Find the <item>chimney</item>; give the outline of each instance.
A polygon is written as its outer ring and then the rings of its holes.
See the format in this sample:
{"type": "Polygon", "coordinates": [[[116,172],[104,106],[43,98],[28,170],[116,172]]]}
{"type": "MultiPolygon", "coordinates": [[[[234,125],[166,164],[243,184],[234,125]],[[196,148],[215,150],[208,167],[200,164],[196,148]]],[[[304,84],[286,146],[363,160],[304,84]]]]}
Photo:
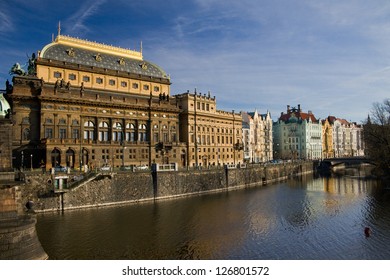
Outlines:
{"type": "Polygon", "coordinates": [[[299,114],[301,112],[301,108],[299,103],[298,105],[298,110],[299,114]]]}

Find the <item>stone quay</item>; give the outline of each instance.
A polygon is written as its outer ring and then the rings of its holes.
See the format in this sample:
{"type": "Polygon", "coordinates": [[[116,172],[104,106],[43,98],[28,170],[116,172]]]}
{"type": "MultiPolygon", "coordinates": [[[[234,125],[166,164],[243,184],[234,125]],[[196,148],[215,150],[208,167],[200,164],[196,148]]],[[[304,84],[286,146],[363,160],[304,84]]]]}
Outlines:
{"type": "Polygon", "coordinates": [[[67,174],[68,181],[61,191],[55,190],[53,183],[56,175],[50,174],[25,173],[24,181],[20,186],[23,202],[33,201],[35,212],[57,211],[124,204],[175,198],[217,192],[229,191],[240,188],[256,187],[273,182],[284,180],[290,177],[313,172],[313,162],[301,161],[288,163],[263,165],[257,164],[241,168],[222,168],[157,172],[144,171],[137,172],[122,171],[90,174],[89,180],[74,182],[79,175],[67,174]]]}

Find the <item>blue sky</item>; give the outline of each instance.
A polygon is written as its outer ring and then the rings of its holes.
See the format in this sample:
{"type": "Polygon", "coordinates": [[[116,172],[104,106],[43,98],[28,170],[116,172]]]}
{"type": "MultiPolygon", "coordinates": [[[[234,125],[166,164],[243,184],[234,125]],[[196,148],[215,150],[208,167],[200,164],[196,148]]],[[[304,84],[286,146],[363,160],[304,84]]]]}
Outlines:
{"type": "Polygon", "coordinates": [[[27,63],[27,57],[51,42],[52,34],[57,34],[57,25],[61,20],[61,33],[71,36],[127,48],[139,50],[142,40],[144,58],[161,66],[172,77],[171,95],[195,89],[203,93],[210,91],[217,99],[217,108],[223,110],[270,112],[275,121],[282,111],[286,111],[286,105],[296,106],[300,104],[303,111],[311,110],[319,119],[332,115],[352,121],[361,122],[366,118],[374,102],[381,102],[390,96],[390,0],[359,1],[271,0],[191,0],[187,1],[171,0],[133,0],[81,0],[77,1],[51,0],[0,0],[0,48],[2,56],[0,63],[0,89],[4,89],[10,67],[16,62],[23,64],[27,63]]]}

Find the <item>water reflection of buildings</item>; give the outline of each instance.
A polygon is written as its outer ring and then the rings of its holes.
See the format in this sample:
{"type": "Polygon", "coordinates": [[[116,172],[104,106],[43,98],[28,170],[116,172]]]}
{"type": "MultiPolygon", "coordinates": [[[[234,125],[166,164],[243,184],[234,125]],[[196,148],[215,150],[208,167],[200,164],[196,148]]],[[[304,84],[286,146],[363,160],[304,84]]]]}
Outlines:
{"type": "Polygon", "coordinates": [[[324,191],[329,193],[338,194],[350,194],[357,195],[367,192],[372,184],[370,183],[371,181],[362,180],[362,179],[344,176],[342,177],[325,177],[320,180],[314,180],[307,183],[307,189],[313,191],[324,191]]]}

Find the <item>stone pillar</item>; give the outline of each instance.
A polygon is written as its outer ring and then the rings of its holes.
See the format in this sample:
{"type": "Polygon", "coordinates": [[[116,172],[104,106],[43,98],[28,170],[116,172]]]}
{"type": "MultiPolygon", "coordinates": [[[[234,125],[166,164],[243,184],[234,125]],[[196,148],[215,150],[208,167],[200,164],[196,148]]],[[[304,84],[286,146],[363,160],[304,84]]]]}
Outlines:
{"type": "Polygon", "coordinates": [[[32,259],[39,260],[43,260],[48,258],[48,256],[43,249],[38,239],[35,226],[36,224],[36,219],[35,214],[29,214],[23,211],[21,197],[21,193],[18,187],[14,187],[10,188],[0,188],[0,260],[28,260],[32,259]]]}

